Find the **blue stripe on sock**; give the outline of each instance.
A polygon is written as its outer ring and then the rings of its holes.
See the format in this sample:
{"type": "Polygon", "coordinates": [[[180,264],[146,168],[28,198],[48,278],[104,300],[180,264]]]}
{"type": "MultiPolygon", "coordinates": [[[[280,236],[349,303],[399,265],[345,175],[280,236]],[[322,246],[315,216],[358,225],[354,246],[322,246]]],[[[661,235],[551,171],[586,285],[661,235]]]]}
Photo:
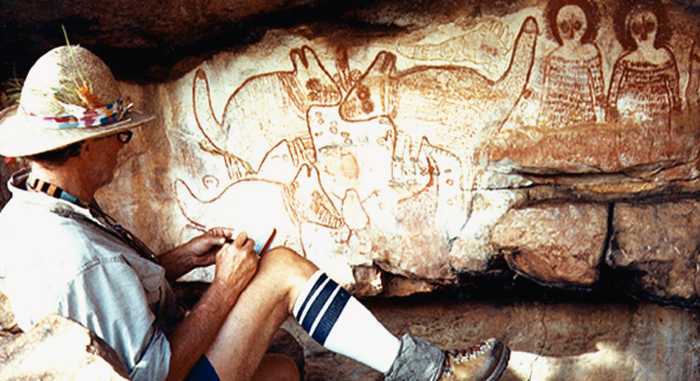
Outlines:
{"type": "Polygon", "coordinates": [[[315,330],[312,337],[323,346],[330,332],[334,326],[344,308],[351,296],[346,290],[340,288],[338,292],[322,317],[315,330]]]}
{"type": "Polygon", "coordinates": [[[306,308],[306,307],[310,300],[313,296],[318,288],[323,284],[328,277],[325,273],[322,273],[306,297],[301,307],[298,312],[298,314],[296,317],[298,321],[303,314],[306,308]]]}
{"type": "Polygon", "coordinates": [[[308,312],[301,323],[302,328],[307,332],[310,332],[314,322],[317,320],[318,315],[330,297],[337,287],[340,287],[336,283],[331,280],[327,282],[327,283],[313,302],[310,307],[308,312]]]}

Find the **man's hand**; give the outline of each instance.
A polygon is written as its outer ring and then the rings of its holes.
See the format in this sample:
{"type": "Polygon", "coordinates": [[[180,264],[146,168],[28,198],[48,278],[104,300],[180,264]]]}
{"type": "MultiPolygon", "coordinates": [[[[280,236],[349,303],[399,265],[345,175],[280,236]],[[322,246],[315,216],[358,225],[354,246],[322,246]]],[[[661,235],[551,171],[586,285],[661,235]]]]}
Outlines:
{"type": "Polygon", "coordinates": [[[246,233],[242,232],[230,244],[226,243],[216,252],[216,269],[214,283],[223,286],[223,289],[232,291],[237,294],[241,292],[256,273],[259,259],[259,257],[254,250],[255,241],[247,237],[246,233]]]}
{"type": "Polygon", "coordinates": [[[233,239],[235,233],[232,229],[216,227],[209,230],[205,233],[190,240],[182,246],[185,251],[189,256],[189,260],[193,267],[202,267],[211,265],[216,263],[216,256],[225,243],[227,239],[233,239]]]}
{"type": "Polygon", "coordinates": [[[213,228],[181,245],[159,256],[160,263],[166,269],[166,277],[171,282],[195,268],[208,266],[216,263],[216,255],[223,247],[226,241],[233,238],[235,233],[234,230],[226,228],[213,228]]]}

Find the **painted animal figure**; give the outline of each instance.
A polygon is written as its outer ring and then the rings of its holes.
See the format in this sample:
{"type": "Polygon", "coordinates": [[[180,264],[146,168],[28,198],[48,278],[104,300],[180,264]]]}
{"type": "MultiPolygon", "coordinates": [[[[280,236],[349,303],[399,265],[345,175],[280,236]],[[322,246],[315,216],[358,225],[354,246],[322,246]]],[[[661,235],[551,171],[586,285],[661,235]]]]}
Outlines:
{"type": "Polygon", "coordinates": [[[321,187],[318,172],[314,167],[302,165],[295,179],[287,184],[283,184],[260,180],[245,180],[234,183],[228,187],[218,196],[210,200],[204,201],[195,196],[183,180],[176,180],[174,185],[177,199],[182,213],[189,221],[202,230],[218,226],[226,226],[240,231],[244,231],[260,245],[266,241],[273,228],[278,229],[274,245],[285,245],[302,252],[299,234],[299,227],[304,221],[334,229],[340,229],[344,224],[341,216],[321,187]]]}
{"type": "MultiPolygon", "coordinates": [[[[387,207],[374,215],[378,218],[390,219],[373,221],[375,225],[402,236],[408,231],[390,226],[397,226],[392,211],[403,213],[412,209],[420,220],[428,224],[449,240],[457,236],[466,222],[467,213],[463,206],[463,192],[459,186],[461,171],[459,161],[453,154],[431,146],[424,140],[420,149],[421,155],[416,165],[420,170],[403,186],[394,186],[391,167],[396,128],[388,117],[379,117],[359,122],[350,122],[339,119],[337,107],[312,107],[309,112],[309,126],[318,152],[316,165],[324,189],[336,206],[343,211],[345,223],[352,229],[357,229],[365,224],[358,222],[369,218],[363,209],[363,203],[371,197],[387,207]],[[349,191],[357,197],[357,204],[347,203],[349,191]],[[411,206],[402,210],[388,207],[396,204],[411,206]]],[[[400,217],[408,221],[414,217],[400,217]]]]}
{"type": "Polygon", "coordinates": [[[468,62],[488,65],[483,70],[494,75],[501,70],[497,65],[489,65],[492,60],[501,56],[509,55],[511,47],[505,43],[512,37],[506,24],[501,19],[486,17],[464,33],[436,43],[428,44],[399,43],[396,47],[399,54],[411,59],[426,61],[433,61],[448,60],[454,62],[468,62]]]}
{"type": "Polygon", "coordinates": [[[216,118],[211,101],[207,76],[201,69],[196,72],[193,85],[193,97],[194,113],[198,126],[216,151],[226,157],[230,174],[237,173],[247,174],[256,173],[269,150],[284,140],[301,148],[313,162],[314,151],[313,142],[309,134],[305,115],[311,105],[337,105],[341,99],[341,91],[325,69],[312,49],[306,45],[299,49],[294,49],[289,53],[293,64],[293,70],[263,74],[249,78],[229,97],[220,121],[216,118]],[[233,166],[243,166],[244,168],[230,168],[233,166]]]}
{"type": "Polygon", "coordinates": [[[379,53],[374,61],[341,103],[339,111],[342,118],[351,121],[365,120],[382,115],[390,117],[397,127],[396,160],[406,163],[417,161],[423,137],[433,146],[449,151],[460,159],[463,171],[462,186],[471,187],[476,171],[476,160],[473,154],[484,138],[503,123],[525,89],[533,66],[538,26],[534,18],[528,17],[524,22],[516,39],[510,65],[499,79],[493,81],[473,69],[459,66],[417,66],[402,72],[397,72],[395,54],[386,51],[379,53]]]}

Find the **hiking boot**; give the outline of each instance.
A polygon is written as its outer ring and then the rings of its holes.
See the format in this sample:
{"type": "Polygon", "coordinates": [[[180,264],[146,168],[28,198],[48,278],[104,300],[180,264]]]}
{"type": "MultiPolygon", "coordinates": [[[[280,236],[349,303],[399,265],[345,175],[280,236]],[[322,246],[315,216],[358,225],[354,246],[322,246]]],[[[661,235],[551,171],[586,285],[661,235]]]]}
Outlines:
{"type": "Polygon", "coordinates": [[[442,375],[437,381],[495,381],[499,379],[503,373],[507,365],[510,354],[509,348],[497,340],[492,338],[478,344],[466,350],[445,352],[445,360],[442,375]]]}

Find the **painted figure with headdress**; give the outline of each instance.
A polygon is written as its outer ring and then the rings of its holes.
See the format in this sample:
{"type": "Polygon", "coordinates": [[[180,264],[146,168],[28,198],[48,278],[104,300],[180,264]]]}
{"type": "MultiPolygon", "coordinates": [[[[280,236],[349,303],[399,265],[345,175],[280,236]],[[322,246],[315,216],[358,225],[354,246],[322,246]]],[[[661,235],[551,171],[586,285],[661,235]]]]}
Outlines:
{"type": "Polygon", "coordinates": [[[605,98],[605,88],[602,71],[602,57],[599,49],[593,41],[597,34],[600,17],[597,6],[589,0],[551,0],[544,12],[551,36],[561,45],[547,55],[544,72],[544,81],[541,110],[538,123],[559,127],[580,123],[601,121],[605,98]]]}
{"type": "Polygon", "coordinates": [[[617,20],[616,30],[620,42],[627,51],[617,61],[614,67],[608,95],[608,101],[610,109],[610,121],[629,122],[647,127],[653,127],[665,131],[670,131],[672,111],[681,111],[681,104],[679,92],[679,74],[674,55],[666,46],[670,38],[670,30],[667,23],[665,10],[661,5],[648,2],[640,2],[629,7],[621,5],[617,20]]]}

